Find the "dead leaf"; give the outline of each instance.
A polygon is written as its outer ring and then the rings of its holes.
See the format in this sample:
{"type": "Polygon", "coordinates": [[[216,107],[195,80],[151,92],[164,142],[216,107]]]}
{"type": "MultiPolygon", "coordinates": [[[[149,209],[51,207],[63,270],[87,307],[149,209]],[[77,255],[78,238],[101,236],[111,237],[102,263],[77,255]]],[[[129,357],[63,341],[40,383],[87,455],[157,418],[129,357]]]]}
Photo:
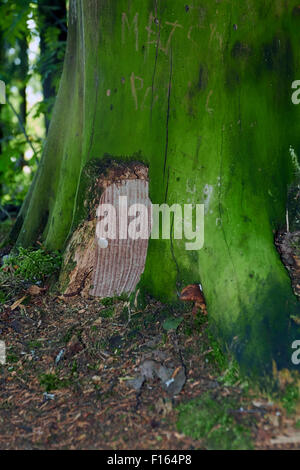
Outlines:
{"type": "Polygon", "coordinates": [[[40,295],[46,291],[46,289],[38,286],[37,285],[33,285],[29,287],[27,291],[28,294],[31,295],[35,296],[36,295],[40,295]]]}
{"type": "Polygon", "coordinates": [[[174,371],[171,377],[172,378],[174,379],[179,372],[181,368],[182,367],[177,367],[174,371]]]}
{"type": "Polygon", "coordinates": [[[154,404],[156,412],[164,418],[168,415],[167,414],[171,413],[173,409],[172,401],[168,399],[160,398],[159,398],[157,402],[154,404]]]}
{"type": "Polygon", "coordinates": [[[27,296],[26,295],[24,296],[20,299],[15,302],[10,308],[11,311],[13,311],[22,304],[22,303],[26,298],[27,296]]]}
{"type": "Polygon", "coordinates": [[[101,377],[96,375],[92,377],[92,382],[96,384],[97,385],[101,383],[101,377]]]}

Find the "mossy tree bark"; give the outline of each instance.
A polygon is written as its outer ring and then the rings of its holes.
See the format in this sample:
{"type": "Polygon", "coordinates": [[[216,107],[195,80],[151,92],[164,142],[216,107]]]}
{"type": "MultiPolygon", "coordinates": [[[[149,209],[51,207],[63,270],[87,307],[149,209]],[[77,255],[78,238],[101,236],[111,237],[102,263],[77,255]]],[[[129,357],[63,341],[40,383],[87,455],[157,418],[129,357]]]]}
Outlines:
{"type": "Polygon", "coordinates": [[[265,371],[274,359],[279,366],[290,365],[292,329],[290,318],[298,309],[289,278],[274,246],[274,233],[285,221],[287,187],[293,176],[289,145],[300,151],[299,108],[291,103],[291,84],[300,72],[299,64],[300,6],[293,0],[202,1],[120,0],[116,2],[105,0],[71,0],[67,51],[61,84],[41,164],[13,233],[16,242],[28,246],[41,234],[48,249],[63,249],[70,234],[77,224],[82,202],[81,185],[86,165],[94,159],[139,160],[149,166],[150,196],[153,203],[205,203],[205,245],[201,251],[185,251],[183,240],[151,240],[141,286],[154,295],[168,301],[175,301],[180,287],[192,282],[202,282],[210,317],[219,335],[234,352],[247,371],[265,371]]]}

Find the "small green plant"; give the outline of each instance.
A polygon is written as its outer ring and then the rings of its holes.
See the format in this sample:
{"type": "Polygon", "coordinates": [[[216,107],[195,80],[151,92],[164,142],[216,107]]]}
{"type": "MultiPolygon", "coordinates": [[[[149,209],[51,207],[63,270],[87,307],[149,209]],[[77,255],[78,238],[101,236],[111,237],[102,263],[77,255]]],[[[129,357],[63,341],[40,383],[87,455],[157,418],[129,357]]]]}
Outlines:
{"type": "Polygon", "coordinates": [[[114,303],[115,299],[113,298],[105,298],[101,299],[101,304],[106,307],[110,307],[110,306],[114,305],[114,303]]]}
{"type": "Polygon", "coordinates": [[[249,423],[244,425],[237,422],[234,417],[234,410],[239,407],[238,403],[231,399],[226,398],[219,401],[208,393],[200,397],[178,406],[179,415],[177,423],[177,427],[180,432],[195,439],[203,439],[205,448],[215,450],[243,450],[252,448],[251,435],[249,428],[249,423]]]}
{"type": "Polygon", "coordinates": [[[19,360],[19,358],[13,350],[11,349],[8,353],[6,359],[8,364],[13,364],[18,362],[19,360]]]}
{"type": "Polygon", "coordinates": [[[110,318],[114,316],[115,312],[114,308],[106,308],[106,309],[100,312],[100,316],[103,318],[110,318]]]}
{"type": "Polygon", "coordinates": [[[39,249],[34,251],[20,247],[18,248],[18,254],[11,254],[6,260],[2,268],[1,268],[3,272],[9,270],[13,271],[15,275],[19,276],[26,280],[33,282],[38,281],[43,281],[50,276],[58,272],[61,266],[62,258],[59,252],[49,253],[42,249],[39,249]]]}
{"type": "Polygon", "coordinates": [[[0,304],[4,304],[6,302],[7,298],[7,294],[2,290],[0,290],[0,304]]]}
{"type": "Polygon", "coordinates": [[[33,340],[28,342],[28,349],[30,349],[30,350],[42,348],[42,343],[40,341],[36,340],[33,340]]]}
{"type": "Polygon", "coordinates": [[[66,380],[62,380],[56,375],[58,374],[49,373],[51,374],[41,374],[39,380],[40,384],[44,389],[47,393],[53,390],[59,390],[57,389],[63,388],[68,385],[68,381],[66,380]]]}
{"type": "Polygon", "coordinates": [[[176,331],[179,326],[182,322],[183,321],[183,317],[169,317],[164,321],[163,325],[163,329],[167,331],[174,330],[176,331]]]}
{"type": "Polygon", "coordinates": [[[213,363],[219,370],[219,371],[223,371],[227,369],[228,365],[228,360],[226,356],[224,354],[219,344],[214,337],[208,330],[207,334],[209,341],[210,346],[212,350],[208,356],[208,358],[212,364],[213,363]]]}
{"type": "Polygon", "coordinates": [[[71,367],[71,373],[74,377],[77,376],[78,369],[78,365],[76,360],[74,360],[71,367]]]}
{"type": "MultiPolygon", "coordinates": [[[[208,356],[209,361],[214,365],[221,374],[218,381],[226,386],[234,386],[237,382],[241,381],[240,370],[237,361],[230,356],[229,351],[226,355],[223,352],[220,345],[209,331],[207,331],[210,346],[212,350],[208,356]]],[[[247,387],[248,383],[244,381],[243,384],[243,388],[247,387]]]]}
{"type": "Polygon", "coordinates": [[[192,336],[194,332],[194,331],[191,325],[188,325],[184,327],[183,331],[184,335],[188,336],[192,336]]]}
{"type": "Polygon", "coordinates": [[[285,389],[283,394],[281,398],[281,401],[288,414],[291,414],[295,412],[295,410],[297,403],[300,398],[298,386],[294,384],[288,384],[285,389]]]}
{"type": "MultiPolygon", "coordinates": [[[[240,371],[238,364],[233,358],[229,363],[228,367],[226,369],[222,375],[218,381],[226,386],[233,386],[235,385],[241,380],[240,371]]],[[[243,388],[247,387],[248,383],[247,382],[243,382],[243,388]]]]}
{"type": "Polygon", "coordinates": [[[101,304],[106,307],[112,307],[116,304],[122,302],[127,302],[129,297],[128,298],[128,294],[124,293],[119,296],[110,297],[101,299],[101,304]]]}
{"type": "Polygon", "coordinates": [[[75,332],[75,327],[73,326],[71,327],[70,327],[64,335],[62,339],[65,344],[68,344],[71,339],[73,336],[75,332]]]}
{"type": "Polygon", "coordinates": [[[129,295],[126,293],[121,294],[119,297],[118,297],[115,299],[121,302],[125,302],[129,301],[129,295]]]}

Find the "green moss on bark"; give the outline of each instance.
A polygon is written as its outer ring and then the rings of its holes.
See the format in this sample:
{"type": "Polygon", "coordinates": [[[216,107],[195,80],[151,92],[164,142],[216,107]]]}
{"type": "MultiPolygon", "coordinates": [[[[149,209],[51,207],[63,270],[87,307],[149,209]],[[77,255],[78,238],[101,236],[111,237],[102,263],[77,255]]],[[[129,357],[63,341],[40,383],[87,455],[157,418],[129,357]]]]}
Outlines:
{"type": "Polygon", "coordinates": [[[48,142],[19,237],[19,243],[30,244],[36,236],[42,215],[49,214],[44,236],[46,246],[52,249],[62,248],[71,231],[87,215],[83,206],[85,186],[84,166],[92,160],[101,160],[108,155],[134,155],[140,151],[140,160],[149,165],[150,197],[154,204],[205,204],[205,247],[195,254],[187,253],[182,240],[151,241],[141,286],[155,296],[171,302],[178,302],[178,291],[182,285],[200,281],[204,289],[210,319],[218,336],[233,350],[246,369],[262,373],[269,370],[273,359],[281,365],[292,366],[290,359],[292,331],[289,318],[299,310],[287,274],[274,247],[274,232],[284,224],[287,188],[293,178],[289,147],[300,149],[299,125],[300,108],[291,103],[291,82],[296,79],[300,64],[298,2],[275,0],[271,3],[254,0],[243,2],[226,0],[222,2],[195,0],[187,11],[185,2],[172,0],[143,2],[122,0],[116,2],[82,1],[70,2],[70,32],[65,68],[48,142]]]}

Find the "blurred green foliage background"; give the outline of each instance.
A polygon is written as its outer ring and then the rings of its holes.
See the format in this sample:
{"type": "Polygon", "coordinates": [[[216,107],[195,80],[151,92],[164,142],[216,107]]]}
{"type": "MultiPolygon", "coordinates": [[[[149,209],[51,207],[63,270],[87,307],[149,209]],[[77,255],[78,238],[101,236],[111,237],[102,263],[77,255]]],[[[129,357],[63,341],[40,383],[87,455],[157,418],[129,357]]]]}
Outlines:
{"type": "Polygon", "coordinates": [[[6,105],[0,105],[0,221],[13,220],[25,196],[38,165],[48,128],[62,70],[67,38],[67,20],[68,2],[64,0],[0,0],[0,79],[6,83],[6,105]]]}

